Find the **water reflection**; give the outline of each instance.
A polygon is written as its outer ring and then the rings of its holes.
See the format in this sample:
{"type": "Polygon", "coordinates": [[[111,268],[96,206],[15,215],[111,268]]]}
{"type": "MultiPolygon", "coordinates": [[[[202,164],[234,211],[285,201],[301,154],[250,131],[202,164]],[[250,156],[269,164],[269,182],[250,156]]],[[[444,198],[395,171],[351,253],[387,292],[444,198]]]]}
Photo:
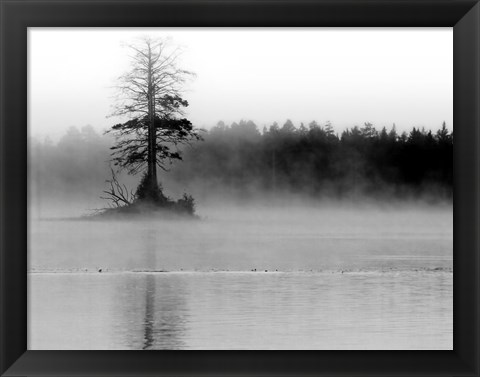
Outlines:
{"type": "Polygon", "coordinates": [[[98,273],[84,274],[78,273],[30,274],[29,331],[28,349],[149,349],[314,349],[318,350],[405,349],[452,349],[452,273],[440,271],[397,272],[333,273],[226,273],[98,273]]]}
{"type": "Polygon", "coordinates": [[[145,288],[146,296],[145,304],[144,333],[144,337],[145,343],[142,349],[150,349],[154,342],[153,330],[154,326],[154,315],[155,307],[154,309],[155,289],[155,282],[153,276],[146,276],[146,290],[145,288]]]}
{"type": "MultiPolygon", "coordinates": [[[[145,314],[143,322],[144,326],[144,342],[142,349],[146,350],[151,349],[179,349],[185,347],[182,336],[185,331],[185,306],[184,297],[185,293],[182,285],[173,279],[162,279],[161,277],[155,278],[159,274],[145,273],[145,314]]],[[[152,229],[146,229],[145,235],[146,259],[146,265],[153,270],[157,264],[157,255],[160,251],[157,246],[162,244],[157,242],[157,232],[152,229]]]]}
{"type": "Polygon", "coordinates": [[[186,311],[184,299],[185,293],[180,285],[172,285],[167,279],[158,278],[153,274],[146,274],[145,278],[146,282],[145,319],[144,317],[144,344],[142,349],[178,349],[185,348],[185,344],[183,337],[186,330],[185,326],[186,320],[186,311]]]}

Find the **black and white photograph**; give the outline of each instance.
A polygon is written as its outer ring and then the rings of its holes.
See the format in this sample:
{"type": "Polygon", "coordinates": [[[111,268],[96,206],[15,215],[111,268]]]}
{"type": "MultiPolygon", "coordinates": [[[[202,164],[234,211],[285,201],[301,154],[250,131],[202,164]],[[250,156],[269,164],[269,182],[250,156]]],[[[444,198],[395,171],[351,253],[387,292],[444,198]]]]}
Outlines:
{"type": "Polygon", "coordinates": [[[28,27],[28,313],[28,350],[453,350],[453,28],[231,28],[56,28],[28,27]]]}

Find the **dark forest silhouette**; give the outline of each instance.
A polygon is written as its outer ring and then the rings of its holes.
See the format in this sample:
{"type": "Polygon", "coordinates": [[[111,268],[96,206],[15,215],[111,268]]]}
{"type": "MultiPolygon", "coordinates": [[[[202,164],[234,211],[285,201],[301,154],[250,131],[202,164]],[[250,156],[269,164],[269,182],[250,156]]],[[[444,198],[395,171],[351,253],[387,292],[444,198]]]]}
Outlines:
{"type": "MultiPolygon", "coordinates": [[[[202,188],[214,195],[226,191],[235,196],[246,197],[259,193],[270,195],[292,192],[313,197],[333,196],[341,198],[356,194],[386,199],[425,195],[440,199],[451,199],[453,191],[453,133],[443,124],[441,128],[435,131],[414,128],[409,132],[397,133],[395,128],[377,130],[369,122],[360,127],[354,127],[337,134],[329,123],[322,125],[314,122],[296,127],[289,120],[282,126],[275,124],[260,131],[252,121],[241,121],[230,125],[222,123],[203,133],[204,140],[182,150],[183,161],[172,164],[168,177],[168,184],[177,187],[202,188]]],[[[111,137],[97,134],[92,127],[86,126],[79,130],[72,126],[57,144],[47,140],[40,142],[34,139],[31,143],[31,171],[36,192],[41,196],[56,195],[74,196],[81,193],[87,196],[98,196],[100,191],[105,188],[105,177],[110,174],[109,151],[112,141],[111,137]]],[[[120,178],[131,188],[136,187],[139,178],[124,175],[120,178]]]]}
{"type": "Polygon", "coordinates": [[[185,152],[185,164],[172,172],[178,180],[188,177],[192,179],[212,180],[223,186],[230,186],[241,192],[251,189],[305,193],[316,196],[327,193],[340,197],[353,194],[372,195],[391,195],[399,197],[407,195],[425,193],[451,198],[453,186],[453,133],[448,130],[445,124],[435,132],[414,128],[408,133],[398,134],[394,125],[389,131],[385,128],[378,130],[370,123],[348,129],[337,135],[331,124],[320,125],[314,121],[307,126],[302,124],[297,128],[288,120],[283,126],[274,124],[260,132],[252,121],[241,121],[228,126],[221,122],[209,131],[205,138],[205,143],[185,152]]]}

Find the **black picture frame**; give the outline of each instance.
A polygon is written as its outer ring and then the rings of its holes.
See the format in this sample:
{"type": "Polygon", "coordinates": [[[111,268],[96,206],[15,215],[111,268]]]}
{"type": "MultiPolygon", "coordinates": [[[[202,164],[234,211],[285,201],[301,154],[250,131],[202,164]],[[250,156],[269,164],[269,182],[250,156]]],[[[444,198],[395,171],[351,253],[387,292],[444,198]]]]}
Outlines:
{"type": "Polygon", "coordinates": [[[480,349],[479,344],[479,226],[480,72],[480,3],[470,0],[246,0],[205,0],[149,1],[120,0],[116,1],[66,0],[0,0],[1,50],[1,94],[0,233],[1,237],[0,266],[1,270],[0,375],[5,376],[272,376],[340,375],[479,376],[480,349]],[[135,27],[205,26],[266,27],[281,26],[294,27],[340,26],[363,27],[453,27],[454,41],[454,295],[454,350],[448,351],[222,351],[27,351],[27,40],[27,27],[135,27]]]}

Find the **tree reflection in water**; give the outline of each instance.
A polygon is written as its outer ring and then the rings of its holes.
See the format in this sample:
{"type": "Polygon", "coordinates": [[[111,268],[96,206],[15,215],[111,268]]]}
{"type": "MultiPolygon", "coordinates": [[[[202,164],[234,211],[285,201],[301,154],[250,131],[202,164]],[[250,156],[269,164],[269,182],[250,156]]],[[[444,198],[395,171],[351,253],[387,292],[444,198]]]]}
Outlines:
{"type": "MultiPolygon", "coordinates": [[[[144,328],[144,343],[142,349],[146,350],[165,349],[180,349],[185,347],[185,343],[182,339],[185,332],[186,310],[184,296],[185,292],[180,280],[171,276],[168,278],[160,272],[148,272],[145,276],[145,307],[144,328]]],[[[146,265],[148,270],[155,270],[157,263],[157,253],[159,252],[157,238],[157,231],[154,229],[148,229],[145,236],[147,249],[146,256],[146,265]]]]}

